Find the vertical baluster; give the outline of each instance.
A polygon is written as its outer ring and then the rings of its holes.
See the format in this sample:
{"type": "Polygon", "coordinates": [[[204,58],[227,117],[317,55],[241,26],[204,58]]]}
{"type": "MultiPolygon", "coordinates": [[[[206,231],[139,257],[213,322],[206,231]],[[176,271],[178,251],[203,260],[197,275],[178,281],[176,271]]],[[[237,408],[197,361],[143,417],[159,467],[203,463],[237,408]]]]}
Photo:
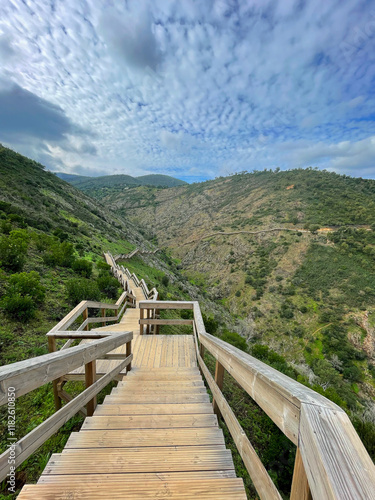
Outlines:
{"type": "MultiPolygon", "coordinates": [[[[95,360],[91,362],[90,362],[85,365],[85,382],[86,388],[87,388],[92,385],[95,381],[96,377],[96,362],[95,360]]],[[[96,407],[97,401],[96,396],[94,396],[92,400],[90,400],[87,404],[87,416],[92,416],[96,407]]]]}
{"type": "Polygon", "coordinates": [[[294,469],[292,484],[290,500],[312,500],[312,497],[302,459],[299,448],[297,448],[294,469]]]}
{"type": "MultiPolygon", "coordinates": [[[[58,411],[61,407],[61,400],[59,396],[58,385],[60,378],[58,378],[52,382],[53,386],[54,399],[55,411],[58,411]]],[[[48,342],[49,352],[56,352],[57,348],[56,347],[56,341],[55,337],[51,336],[48,336],[48,342]]]]}
{"type": "MultiPolygon", "coordinates": [[[[223,387],[224,375],[224,367],[218,362],[220,361],[216,361],[215,374],[215,381],[218,386],[221,391],[223,387]]],[[[214,412],[220,419],[221,415],[221,414],[215,399],[213,399],[213,408],[214,412]]]]}

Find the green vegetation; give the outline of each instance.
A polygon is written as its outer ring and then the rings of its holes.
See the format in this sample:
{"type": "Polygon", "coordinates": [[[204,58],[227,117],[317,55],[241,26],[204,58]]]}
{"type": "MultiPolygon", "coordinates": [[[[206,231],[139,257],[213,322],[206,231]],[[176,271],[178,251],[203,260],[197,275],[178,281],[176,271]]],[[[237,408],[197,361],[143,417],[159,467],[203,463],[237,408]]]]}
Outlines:
{"type": "Polygon", "coordinates": [[[60,173],[55,174],[60,178],[71,184],[78,189],[95,198],[100,199],[111,194],[122,192],[136,186],[153,186],[161,188],[166,188],[184,185],[188,183],[187,182],[165,175],[154,174],[137,177],[133,177],[129,175],[114,175],[94,177],[89,177],[60,173]]]}

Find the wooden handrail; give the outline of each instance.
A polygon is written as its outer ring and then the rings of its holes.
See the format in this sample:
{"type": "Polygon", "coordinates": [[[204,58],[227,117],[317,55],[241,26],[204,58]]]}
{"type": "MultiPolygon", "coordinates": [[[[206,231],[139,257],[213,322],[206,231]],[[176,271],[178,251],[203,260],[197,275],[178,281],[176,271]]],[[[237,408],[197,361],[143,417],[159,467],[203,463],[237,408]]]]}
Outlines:
{"type": "MultiPolygon", "coordinates": [[[[130,367],[133,355],[129,354],[120,364],[98,380],[41,424],[16,443],[14,445],[15,452],[14,465],[16,468],[35,451],[73,416],[86,404],[90,402],[94,397],[126,367],[130,367]]],[[[6,478],[9,471],[9,465],[8,461],[11,451],[9,447],[0,457],[0,481],[6,478]]],[[[91,344],[85,344],[86,346],[91,347],[91,344]]],[[[122,337],[126,340],[127,337],[122,337]]]]}
{"type": "Polygon", "coordinates": [[[197,358],[201,369],[214,396],[214,404],[225,420],[247,469],[262,500],[280,500],[280,496],[269,476],[229,406],[221,390],[224,368],[267,414],[292,442],[297,445],[297,451],[291,500],[308,500],[312,497],[316,500],[340,500],[375,499],[375,467],[344,410],[328,399],[237,348],[207,333],[205,329],[199,302],[163,301],[140,301],[141,324],[148,324],[156,320],[143,319],[144,310],[163,309],[194,309],[193,328],[196,340],[197,358]],[[217,359],[216,381],[212,376],[203,361],[203,352],[205,348],[217,359]]]}
{"type": "Polygon", "coordinates": [[[118,333],[89,343],[79,345],[63,351],[58,351],[8,365],[0,367],[0,405],[7,404],[7,399],[8,387],[15,387],[15,396],[19,397],[49,382],[58,378],[75,369],[92,361],[126,343],[132,340],[134,332],[118,333]]]}

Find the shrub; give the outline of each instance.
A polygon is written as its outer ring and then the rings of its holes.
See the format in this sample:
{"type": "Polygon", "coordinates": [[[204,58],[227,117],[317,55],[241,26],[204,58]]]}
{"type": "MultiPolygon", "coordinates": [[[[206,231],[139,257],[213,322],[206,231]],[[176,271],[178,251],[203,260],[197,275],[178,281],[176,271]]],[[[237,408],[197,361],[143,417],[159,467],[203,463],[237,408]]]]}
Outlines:
{"type": "Polygon", "coordinates": [[[66,283],[66,287],[68,299],[72,305],[76,305],[83,300],[92,300],[96,301],[100,300],[100,291],[96,282],[83,278],[73,278],[66,283]]]}
{"type": "Polygon", "coordinates": [[[118,293],[119,283],[117,279],[110,275],[103,275],[98,277],[96,281],[98,288],[101,292],[109,298],[116,299],[118,295],[118,293]]]}
{"type": "Polygon", "coordinates": [[[34,302],[38,305],[44,302],[45,296],[45,290],[44,286],[40,282],[40,275],[35,271],[28,273],[25,272],[14,274],[10,277],[9,281],[9,285],[7,291],[7,295],[14,295],[18,294],[23,297],[30,296],[34,302]]]}
{"type": "Polygon", "coordinates": [[[75,259],[74,256],[74,248],[72,244],[66,241],[62,242],[63,243],[56,242],[53,244],[43,257],[44,262],[49,266],[53,266],[57,265],[63,267],[71,267],[75,259]]]}
{"type": "Polygon", "coordinates": [[[246,340],[241,336],[238,333],[225,330],[221,337],[222,340],[234,346],[243,351],[247,352],[248,350],[248,346],[246,340]]]}
{"type": "Polygon", "coordinates": [[[6,269],[14,272],[21,271],[26,260],[29,238],[29,236],[27,232],[23,230],[14,230],[10,232],[9,236],[3,235],[0,239],[0,265],[6,269]]]}
{"type": "Polygon", "coordinates": [[[89,278],[90,278],[92,274],[93,266],[91,262],[87,260],[83,259],[78,259],[74,261],[72,265],[72,269],[78,274],[79,274],[84,277],[89,278]]]}
{"type": "Polygon", "coordinates": [[[10,317],[17,320],[26,322],[27,321],[35,316],[36,305],[32,298],[29,296],[22,297],[19,293],[14,295],[6,296],[2,299],[1,304],[3,308],[5,313],[10,317]]]}
{"type": "Polygon", "coordinates": [[[38,273],[34,271],[27,273],[22,273],[14,274],[10,277],[8,285],[6,290],[6,294],[2,300],[1,305],[4,309],[5,313],[10,317],[22,321],[27,321],[35,316],[36,308],[45,300],[45,289],[40,282],[40,277],[38,273]]]}
{"type": "Polygon", "coordinates": [[[236,297],[240,297],[241,295],[241,291],[239,290],[237,290],[235,294],[236,297]]]}
{"type": "Polygon", "coordinates": [[[166,288],[169,284],[169,277],[166,275],[164,275],[161,280],[161,282],[166,288]]]}

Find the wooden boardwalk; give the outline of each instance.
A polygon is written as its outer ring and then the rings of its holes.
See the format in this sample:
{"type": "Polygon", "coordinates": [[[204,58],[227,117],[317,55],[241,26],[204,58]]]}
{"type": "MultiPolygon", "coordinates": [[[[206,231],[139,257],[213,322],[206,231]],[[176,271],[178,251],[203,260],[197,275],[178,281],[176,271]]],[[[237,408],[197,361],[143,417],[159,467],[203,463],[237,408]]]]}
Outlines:
{"type": "MultiPolygon", "coordinates": [[[[19,497],[22,500],[128,499],[138,500],[159,498],[186,499],[246,500],[246,495],[242,479],[236,477],[231,452],[225,448],[224,438],[198,368],[192,335],[139,335],[139,307],[127,310],[120,323],[96,329],[117,332],[133,331],[133,369],[125,376],[105,399],[102,405],[98,405],[93,416],[85,419],[80,432],[72,433],[62,453],[53,454],[37,484],[24,486],[19,497]]],[[[117,360],[97,361],[97,371],[100,376],[119,364],[117,360]]],[[[85,377],[83,368],[70,373],[71,378],[85,377]]],[[[144,300],[142,289],[134,286],[133,290],[138,300],[144,300]]],[[[111,352],[125,352],[125,345],[111,352]]]]}

